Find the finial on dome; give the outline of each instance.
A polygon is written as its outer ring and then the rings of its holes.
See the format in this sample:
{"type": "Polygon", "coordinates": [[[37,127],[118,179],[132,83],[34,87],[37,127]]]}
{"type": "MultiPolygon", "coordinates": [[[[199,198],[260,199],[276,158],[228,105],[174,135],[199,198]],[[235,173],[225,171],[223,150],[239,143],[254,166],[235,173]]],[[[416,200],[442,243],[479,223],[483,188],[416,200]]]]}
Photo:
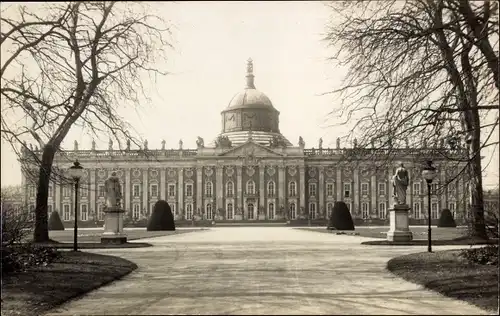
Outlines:
{"type": "Polygon", "coordinates": [[[246,77],[247,81],[247,89],[255,89],[254,83],[253,66],[253,61],[250,57],[247,61],[247,73],[246,77]]]}

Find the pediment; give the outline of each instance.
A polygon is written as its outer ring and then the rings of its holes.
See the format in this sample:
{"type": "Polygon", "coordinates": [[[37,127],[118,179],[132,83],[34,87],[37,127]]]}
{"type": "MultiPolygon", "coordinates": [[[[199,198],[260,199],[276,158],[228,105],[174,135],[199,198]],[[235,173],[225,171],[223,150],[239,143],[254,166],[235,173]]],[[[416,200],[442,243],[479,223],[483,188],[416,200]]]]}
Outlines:
{"type": "Polygon", "coordinates": [[[249,141],[239,146],[231,149],[225,152],[220,154],[219,156],[234,157],[247,157],[251,156],[256,157],[279,157],[283,156],[283,154],[276,152],[271,149],[267,148],[266,147],[251,141],[249,141]]]}

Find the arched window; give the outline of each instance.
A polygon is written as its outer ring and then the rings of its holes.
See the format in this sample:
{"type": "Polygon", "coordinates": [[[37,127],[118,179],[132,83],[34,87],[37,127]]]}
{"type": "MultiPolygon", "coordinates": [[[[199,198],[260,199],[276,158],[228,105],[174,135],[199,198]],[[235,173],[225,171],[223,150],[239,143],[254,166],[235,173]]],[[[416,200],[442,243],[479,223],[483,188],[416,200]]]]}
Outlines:
{"type": "Polygon", "coordinates": [[[316,203],[312,202],[310,203],[309,204],[309,218],[311,219],[315,219],[316,217],[316,203]]]}
{"type": "Polygon", "coordinates": [[[379,206],[379,214],[378,214],[380,219],[385,219],[386,217],[386,203],[380,203],[379,206]]]}
{"type": "Polygon", "coordinates": [[[289,184],[289,196],[296,196],[296,183],[295,181],[291,181],[289,184]]]}
{"type": "Polygon", "coordinates": [[[254,204],[250,203],[248,205],[247,211],[248,209],[248,219],[254,219],[254,210],[255,212],[254,204]]]}
{"type": "Polygon", "coordinates": [[[333,210],[333,203],[328,203],[327,206],[327,214],[328,218],[330,218],[332,214],[333,210]]]}
{"type": "Polygon", "coordinates": [[[230,197],[233,196],[234,186],[233,182],[232,181],[228,181],[226,184],[226,196],[230,197]]]}
{"type": "Polygon", "coordinates": [[[268,184],[268,196],[272,196],[271,197],[275,195],[275,185],[274,181],[269,181],[268,184]]]}
{"type": "Polygon", "coordinates": [[[362,206],[362,218],[364,219],[368,219],[369,217],[369,207],[368,203],[364,202],[363,202],[361,206],[362,206]]]}
{"type": "Polygon", "coordinates": [[[268,219],[273,220],[274,220],[275,211],[274,210],[274,203],[269,203],[268,206],[268,219]]]}
{"type": "Polygon", "coordinates": [[[208,203],[207,205],[206,203],[206,209],[205,207],[206,213],[206,218],[207,220],[211,220],[213,219],[213,215],[212,204],[208,203]]]}
{"type": "Polygon", "coordinates": [[[209,181],[205,183],[205,194],[207,197],[211,197],[212,195],[212,193],[213,189],[212,191],[213,186],[211,181],[209,181]]]}
{"type": "Polygon", "coordinates": [[[226,215],[228,220],[232,220],[233,218],[233,205],[232,203],[228,203],[227,206],[227,215],[226,215]]]}
{"type": "Polygon", "coordinates": [[[295,203],[291,203],[290,206],[290,219],[294,220],[295,218],[296,220],[296,207],[295,203]]]}
{"type": "Polygon", "coordinates": [[[253,180],[249,180],[247,183],[246,188],[247,194],[255,194],[255,184],[253,180]]]}
{"type": "MultiPolygon", "coordinates": [[[[133,218],[135,219],[139,219],[140,217],[140,205],[138,204],[134,204],[133,209],[133,218]]],[[[100,211],[99,213],[101,213],[100,211]]]]}
{"type": "Polygon", "coordinates": [[[191,203],[187,203],[186,206],[186,210],[185,214],[186,220],[192,220],[193,216],[193,205],[191,203]]]}

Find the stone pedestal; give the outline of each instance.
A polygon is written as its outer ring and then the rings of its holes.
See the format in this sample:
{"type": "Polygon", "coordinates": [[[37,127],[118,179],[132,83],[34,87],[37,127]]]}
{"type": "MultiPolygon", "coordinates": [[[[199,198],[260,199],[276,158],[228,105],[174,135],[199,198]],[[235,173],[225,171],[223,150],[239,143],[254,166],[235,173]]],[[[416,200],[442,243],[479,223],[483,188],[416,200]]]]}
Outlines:
{"type": "Polygon", "coordinates": [[[410,209],[408,205],[394,205],[392,209],[389,210],[390,214],[390,229],[387,233],[387,241],[411,241],[413,238],[412,233],[409,229],[409,211],[410,209]]]}
{"type": "Polygon", "coordinates": [[[123,218],[125,211],[119,208],[109,208],[105,210],[104,231],[101,237],[101,243],[112,244],[122,244],[127,242],[127,238],[123,231],[123,218]]]}

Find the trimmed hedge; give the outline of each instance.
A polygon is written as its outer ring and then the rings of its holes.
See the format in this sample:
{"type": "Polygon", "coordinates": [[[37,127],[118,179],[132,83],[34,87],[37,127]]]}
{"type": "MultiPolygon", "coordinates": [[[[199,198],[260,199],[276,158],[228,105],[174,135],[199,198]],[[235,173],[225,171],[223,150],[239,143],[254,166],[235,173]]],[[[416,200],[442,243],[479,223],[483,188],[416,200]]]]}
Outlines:
{"type": "Polygon", "coordinates": [[[147,231],[175,231],[175,226],[174,217],[172,213],[171,209],[168,203],[164,200],[160,200],[155,203],[153,210],[153,213],[152,213],[147,226],[147,231]]]}
{"type": "Polygon", "coordinates": [[[338,201],[334,203],[333,209],[328,226],[328,229],[345,230],[355,230],[353,219],[347,206],[344,202],[338,201]]]}
{"type": "Polygon", "coordinates": [[[57,231],[58,230],[65,230],[64,225],[61,220],[58,212],[57,211],[53,211],[50,215],[48,222],[48,229],[57,231]]]}
{"type": "Polygon", "coordinates": [[[448,209],[443,209],[441,212],[440,216],[437,227],[456,227],[456,223],[450,210],[448,209]]]}

